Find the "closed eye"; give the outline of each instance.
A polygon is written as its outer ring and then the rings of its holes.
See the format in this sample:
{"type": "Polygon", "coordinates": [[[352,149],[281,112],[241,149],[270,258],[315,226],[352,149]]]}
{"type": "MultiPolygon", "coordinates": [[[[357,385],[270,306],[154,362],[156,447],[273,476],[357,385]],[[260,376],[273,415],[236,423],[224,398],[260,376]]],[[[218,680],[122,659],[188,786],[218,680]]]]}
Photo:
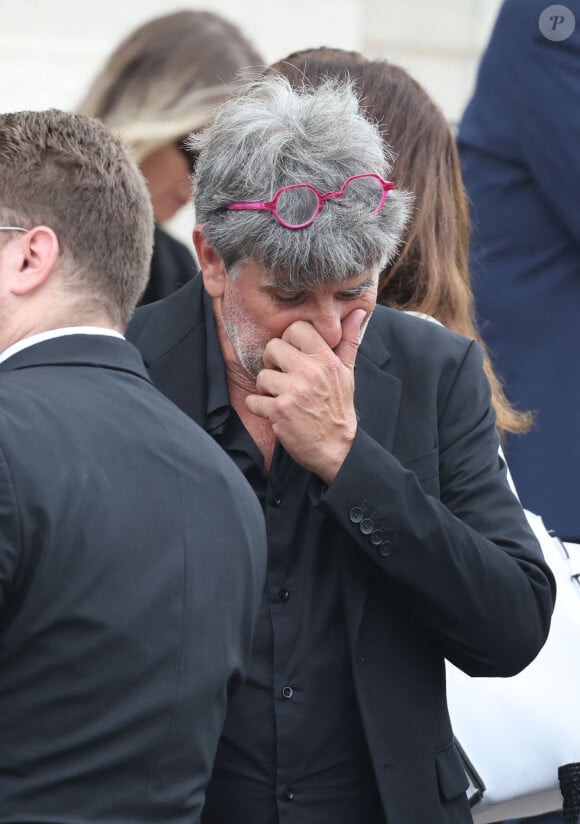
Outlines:
{"type": "Polygon", "coordinates": [[[352,300],[360,297],[368,289],[368,285],[364,285],[364,286],[338,293],[337,297],[342,300],[352,300]]]}
{"type": "Polygon", "coordinates": [[[366,280],[353,285],[349,288],[345,289],[337,294],[337,298],[344,300],[353,300],[362,296],[370,289],[374,288],[376,284],[375,278],[369,278],[366,280]]]}
{"type": "Polygon", "coordinates": [[[298,303],[303,299],[305,293],[301,292],[283,291],[273,293],[273,297],[275,301],[281,304],[290,305],[298,303]]]}

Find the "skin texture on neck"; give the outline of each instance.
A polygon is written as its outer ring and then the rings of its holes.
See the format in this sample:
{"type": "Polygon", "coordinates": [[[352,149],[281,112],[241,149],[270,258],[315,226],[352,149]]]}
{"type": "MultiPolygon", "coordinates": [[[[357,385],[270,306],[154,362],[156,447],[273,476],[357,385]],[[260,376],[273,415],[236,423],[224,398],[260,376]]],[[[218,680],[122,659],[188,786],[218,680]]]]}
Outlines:
{"type": "Polygon", "coordinates": [[[64,261],[56,235],[49,226],[39,225],[21,234],[15,235],[0,246],[0,349],[4,349],[27,337],[59,328],[74,326],[99,326],[121,331],[113,321],[105,307],[103,299],[94,294],[87,294],[89,290],[76,270],[71,260],[64,261]]]}
{"type": "Polygon", "coordinates": [[[2,326],[0,333],[0,352],[28,337],[57,329],[69,327],[96,327],[108,329],[122,333],[124,331],[114,324],[106,313],[96,313],[91,315],[62,311],[62,307],[56,308],[51,312],[50,307],[46,306],[41,313],[22,311],[13,313],[11,318],[4,324],[4,316],[0,308],[0,322],[2,326]]]}

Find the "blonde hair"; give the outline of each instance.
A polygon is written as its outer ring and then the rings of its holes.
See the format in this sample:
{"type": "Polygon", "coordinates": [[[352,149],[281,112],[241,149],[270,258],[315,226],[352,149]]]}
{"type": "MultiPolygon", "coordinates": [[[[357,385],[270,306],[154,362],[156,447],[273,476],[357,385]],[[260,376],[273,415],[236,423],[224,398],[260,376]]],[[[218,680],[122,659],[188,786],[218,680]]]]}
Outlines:
{"type": "Polygon", "coordinates": [[[204,127],[209,121],[216,106],[229,97],[239,71],[250,67],[255,68],[263,62],[258,53],[237,27],[218,15],[203,11],[184,10],[153,19],[132,32],[112,53],[86,95],[77,108],[78,112],[99,118],[131,147],[138,163],[157,148],[204,127]]]}

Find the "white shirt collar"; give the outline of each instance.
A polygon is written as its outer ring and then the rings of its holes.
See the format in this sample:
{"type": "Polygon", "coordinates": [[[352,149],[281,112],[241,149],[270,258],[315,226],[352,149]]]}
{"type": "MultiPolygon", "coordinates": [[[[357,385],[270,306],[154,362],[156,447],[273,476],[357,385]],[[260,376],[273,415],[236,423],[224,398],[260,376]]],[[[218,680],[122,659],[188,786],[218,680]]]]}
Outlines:
{"type": "Polygon", "coordinates": [[[102,335],[124,339],[123,335],[115,330],[108,328],[96,326],[80,326],[76,327],[63,327],[43,332],[26,337],[8,347],[0,353],[0,364],[16,353],[37,343],[58,337],[76,334],[95,335],[102,335]]]}

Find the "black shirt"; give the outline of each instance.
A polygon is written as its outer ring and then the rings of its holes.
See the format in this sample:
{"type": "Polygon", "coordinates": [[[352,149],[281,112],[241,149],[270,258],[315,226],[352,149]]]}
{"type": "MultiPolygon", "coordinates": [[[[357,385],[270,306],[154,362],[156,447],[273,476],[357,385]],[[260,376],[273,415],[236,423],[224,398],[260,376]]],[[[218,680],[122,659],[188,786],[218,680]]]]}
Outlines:
{"type": "Polygon", "coordinates": [[[385,824],[356,702],[348,652],[341,593],[339,528],[308,500],[312,475],[299,466],[277,442],[268,478],[263,472],[263,457],[229,402],[226,376],[209,299],[205,295],[208,395],[205,427],[239,467],[260,499],[266,520],[269,551],[267,578],[254,638],[253,654],[245,685],[231,699],[202,821],[206,824],[368,824],[385,824]]]}

